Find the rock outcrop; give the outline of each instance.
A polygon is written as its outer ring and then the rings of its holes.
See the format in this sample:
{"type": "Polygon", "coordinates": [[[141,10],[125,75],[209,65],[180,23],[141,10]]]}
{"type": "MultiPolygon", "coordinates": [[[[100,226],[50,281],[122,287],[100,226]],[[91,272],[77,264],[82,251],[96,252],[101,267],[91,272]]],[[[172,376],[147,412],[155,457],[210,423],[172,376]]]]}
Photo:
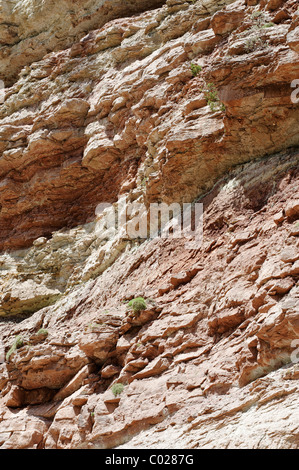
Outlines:
{"type": "Polygon", "coordinates": [[[0,107],[0,448],[271,448],[298,448],[299,274],[299,252],[298,103],[292,97],[292,81],[299,79],[297,2],[182,0],[125,2],[86,1],[83,6],[66,0],[58,7],[47,1],[51,19],[33,23],[44,14],[34,1],[22,0],[3,9],[0,30],[0,72],[6,80],[5,101],[0,107]],[[114,230],[106,230],[99,204],[110,203],[110,211],[124,198],[132,204],[201,202],[204,210],[202,242],[190,249],[185,238],[131,238],[126,230],[136,214],[114,230]],[[138,296],[145,300],[145,307],[133,311],[128,302],[138,296]]]}

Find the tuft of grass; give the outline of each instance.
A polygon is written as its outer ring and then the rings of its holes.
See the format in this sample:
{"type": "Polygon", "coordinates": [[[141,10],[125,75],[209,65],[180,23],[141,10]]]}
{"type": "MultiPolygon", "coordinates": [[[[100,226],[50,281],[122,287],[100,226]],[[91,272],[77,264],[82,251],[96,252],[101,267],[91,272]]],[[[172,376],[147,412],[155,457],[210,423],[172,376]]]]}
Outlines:
{"type": "Polygon", "coordinates": [[[264,28],[267,28],[275,26],[276,25],[272,22],[269,22],[264,24],[260,27],[264,28]]]}
{"type": "Polygon", "coordinates": [[[48,336],[48,331],[49,330],[45,329],[42,328],[38,330],[37,335],[48,336]]]}
{"type": "Polygon", "coordinates": [[[124,384],[120,383],[115,383],[111,388],[111,390],[115,397],[119,395],[123,392],[124,388],[124,384]]]}
{"type": "Polygon", "coordinates": [[[129,300],[128,306],[133,310],[134,314],[136,314],[143,310],[146,310],[147,306],[145,299],[142,297],[138,297],[136,298],[135,298],[130,301],[129,300]]]}
{"type": "Polygon", "coordinates": [[[16,350],[24,345],[24,341],[22,336],[20,335],[18,335],[15,339],[11,347],[8,352],[7,351],[6,358],[6,359],[8,363],[11,356],[16,350]]]}
{"type": "Polygon", "coordinates": [[[191,63],[190,66],[192,74],[194,77],[198,75],[198,73],[202,71],[202,67],[201,66],[197,64],[191,63]]]}

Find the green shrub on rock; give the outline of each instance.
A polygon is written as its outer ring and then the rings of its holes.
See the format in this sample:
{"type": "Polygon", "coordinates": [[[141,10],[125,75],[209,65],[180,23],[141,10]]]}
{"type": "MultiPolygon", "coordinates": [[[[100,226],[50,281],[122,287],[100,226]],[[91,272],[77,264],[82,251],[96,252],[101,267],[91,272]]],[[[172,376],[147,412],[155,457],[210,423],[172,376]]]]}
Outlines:
{"type": "Polygon", "coordinates": [[[6,359],[8,363],[11,356],[16,350],[24,345],[24,341],[21,335],[18,335],[15,339],[11,347],[8,352],[7,351],[6,358],[6,359]]]}
{"type": "Polygon", "coordinates": [[[121,383],[115,383],[111,388],[111,390],[115,397],[121,394],[124,389],[124,385],[121,383]]]}
{"type": "Polygon", "coordinates": [[[146,310],[147,306],[145,299],[143,297],[139,297],[132,299],[128,304],[128,306],[133,310],[134,314],[136,314],[143,310],[146,310]]]}

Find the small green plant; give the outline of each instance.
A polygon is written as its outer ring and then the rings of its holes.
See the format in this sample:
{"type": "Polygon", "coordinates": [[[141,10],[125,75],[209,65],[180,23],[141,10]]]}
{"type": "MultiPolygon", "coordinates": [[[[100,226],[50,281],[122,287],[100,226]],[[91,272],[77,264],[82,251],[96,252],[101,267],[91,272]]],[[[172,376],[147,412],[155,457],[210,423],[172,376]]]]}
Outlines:
{"type": "Polygon", "coordinates": [[[115,383],[111,388],[111,390],[115,397],[119,395],[123,392],[124,388],[124,385],[121,383],[115,383]]]}
{"type": "Polygon", "coordinates": [[[220,110],[220,111],[225,112],[226,109],[224,104],[220,102],[215,84],[213,83],[208,83],[206,86],[207,90],[205,92],[205,98],[212,112],[213,111],[220,110]]]}
{"type": "Polygon", "coordinates": [[[202,67],[201,66],[197,64],[191,63],[190,66],[192,74],[194,77],[198,75],[198,73],[202,71],[202,67]]]}
{"type": "Polygon", "coordinates": [[[264,46],[263,42],[261,38],[257,36],[253,36],[255,37],[248,38],[245,43],[245,49],[247,53],[251,52],[264,46]]]}
{"type": "Polygon", "coordinates": [[[48,336],[48,330],[42,328],[38,330],[37,335],[46,336],[48,336]]]}
{"type": "Polygon", "coordinates": [[[92,330],[93,331],[94,331],[98,329],[100,325],[99,324],[94,322],[95,323],[92,323],[88,324],[88,329],[92,330]]]}
{"type": "Polygon", "coordinates": [[[275,26],[276,25],[272,22],[269,22],[264,24],[263,23],[262,28],[267,28],[275,26]]]}
{"type": "Polygon", "coordinates": [[[249,34],[255,33],[253,36],[248,38],[245,43],[245,51],[248,53],[252,52],[258,49],[262,49],[269,46],[269,42],[263,40],[260,36],[261,29],[268,28],[276,25],[272,22],[266,21],[270,19],[264,12],[260,11],[255,11],[251,16],[252,21],[253,19],[253,24],[249,30],[248,29],[249,34]]]}
{"type": "Polygon", "coordinates": [[[129,300],[128,306],[133,310],[134,314],[136,314],[143,310],[146,310],[147,306],[145,299],[142,297],[138,297],[136,298],[135,298],[130,301],[129,300]]]}
{"type": "Polygon", "coordinates": [[[7,351],[6,358],[6,359],[8,363],[11,356],[16,350],[24,345],[24,341],[21,335],[18,335],[15,339],[11,347],[8,352],[7,351]]]}
{"type": "Polygon", "coordinates": [[[260,11],[253,12],[251,16],[253,20],[254,19],[264,17],[264,12],[263,12],[259,10],[260,11]]]}
{"type": "Polygon", "coordinates": [[[209,106],[210,106],[211,110],[214,110],[216,104],[219,100],[218,98],[218,94],[215,85],[212,83],[208,83],[207,86],[208,91],[205,92],[205,97],[207,101],[209,106]]]}

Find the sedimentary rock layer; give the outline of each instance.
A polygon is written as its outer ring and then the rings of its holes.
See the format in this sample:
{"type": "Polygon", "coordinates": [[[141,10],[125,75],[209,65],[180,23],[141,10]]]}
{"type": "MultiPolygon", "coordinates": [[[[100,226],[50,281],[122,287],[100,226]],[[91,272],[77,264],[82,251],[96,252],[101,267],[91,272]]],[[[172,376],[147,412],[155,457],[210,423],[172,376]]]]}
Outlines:
{"type": "Polygon", "coordinates": [[[285,2],[282,15],[266,8],[259,13],[258,7],[246,7],[243,1],[209,1],[195,2],[168,1],[165,6],[134,17],[114,20],[90,32],[79,41],[58,52],[51,52],[22,70],[20,78],[6,92],[5,101],[0,110],[0,179],[0,248],[6,250],[27,247],[39,236],[50,237],[52,232],[67,226],[72,227],[93,219],[97,204],[101,202],[115,202],[120,194],[129,192],[134,200],[140,198],[145,201],[188,202],[211,188],[218,178],[234,165],[298,145],[298,107],[291,99],[291,82],[298,77],[297,28],[296,1],[285,2]],[[194,77],[191,66],[194,61],[202,70],[194,77]]]}
{"type": "Polygon", "coordinates": [[[298,370],[299,252],[298,105],[295,81],[299,78],[297,1],[168,0],[164,2],[125,2],[91,2],[37,2],[31,0],[2,6],[0,33],[1,76],[6,80],[5,101],[0,107],[0,449],[24,448],[68,449],[87,448],[298,448],[298,370]],[[185,238],[133,238],[126,231],[135,216],[108,231],[103,218],[123,200],[144,205],[144,214],[151,203],[197,202],[203,204],[203,235],[191,249],[185,238]],[[142,309],[132,310],[129,301],[141,296],[142,309]],[[98,205],[103,202],[113,204],[103,213],[98,205]],[[47,23],[44,15],[46,7],[50,9],[47,23]]]}
{"type": "Polygon", "coordinates": [[[298,404],[298,264],[299,260],[298,239],[298,153],[282,154],[238,168],[221,180],[202,201],[205,209],[203,243],[196,251],[186,248],[184,239],[155,239],[123,254],[99,277],[74,288],[54,305],[41,309],[29,318],[18,323],[7,321],[0,325],[3,348],[1,371],[1,402],[0,439],[2,448],[24,447],[63,448],[110,448],[115,446],[156,448],[298,448],[298,420],[296,416],[298,404]],[[147,308],[135,316],[130,313],[127,301],[138,296],[146,298],[147,308]],[[22,346],[9,353],[15,337],[22,338],[22,346]],[[124,384],[121,393],[115,396],[112,391],[115,383],[124,384]]]}

